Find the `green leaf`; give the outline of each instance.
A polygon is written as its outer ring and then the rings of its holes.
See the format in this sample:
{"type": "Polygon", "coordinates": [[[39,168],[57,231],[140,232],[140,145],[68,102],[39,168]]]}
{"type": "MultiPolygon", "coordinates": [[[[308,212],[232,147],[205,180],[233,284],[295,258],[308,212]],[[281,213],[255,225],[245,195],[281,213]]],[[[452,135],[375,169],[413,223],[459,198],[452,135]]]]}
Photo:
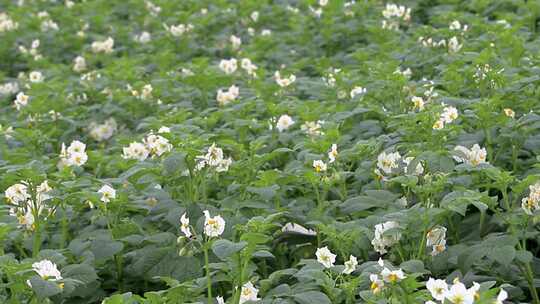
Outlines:
{"type": "Polygon", "coordinates": [[[302,304],[331,304],[331,302],[327,295],[321,292],[317,291],[306,291],[308,292],[303,292],[295,294],[293,297],[296,302],[302,304]]]}
{"type": "Polygon", "coordinates": [[[528,251],[524,250],[520,250],[516,252],[516,256],[515,258],[519,261],[523,263],[528,263],[532,261],[533,257],[532,253],[528,251]]]}
{"type": "Polygon", "coordinates": [[[516,255],[516,251],[514,247],[512,246],[504,246],[500,247],[495,247],[489,252],[488,257],[494,260],[503,265],[508,265],[512,262],[516,255]]]}
{"type": "Polygon", "coordinates": [[[111,240],[106,238],[100,238],[94,240],[91,245],[90,248],[96,259],[97,260],[105,260],[110,258],[121,251],[124,247],[122,242],[116,241],[111,240]]]}
{"type": "Polygon", "coordinates": [[[34,276],[29,279],[29,281],[32,287],[38,298],[44,299],[58,294],[62,292],[62,290],[58,284],[60,283],[44,280],[38,276],[34,276]]]}
{"type": "Polygon", "coordinates": [[[90,283],[98,279],[95,269],[91,266],[87,264],[74,264],[66,266],[62,269],[62,273],[63,277],[78,280],[84,283],[90,283]]]}
{"type": "Polygon", "coordinates": [[[243,242],[235,243],[225,239],[219,239],[212,244],[212,250],[216,256],[222,260],[224,260],[235,253],[239,252],[240,251],[247,246],[248,242],[243,242]]]}
{"type": "Polygon", "coordinates": [[[163,161],[163,170],[165,174],[165,175],[170,176],[175,174],[179,174],[188,169],[185,160],[186,154],[184,153],[178,152],[170,155],[166,158],[163,161]]]}

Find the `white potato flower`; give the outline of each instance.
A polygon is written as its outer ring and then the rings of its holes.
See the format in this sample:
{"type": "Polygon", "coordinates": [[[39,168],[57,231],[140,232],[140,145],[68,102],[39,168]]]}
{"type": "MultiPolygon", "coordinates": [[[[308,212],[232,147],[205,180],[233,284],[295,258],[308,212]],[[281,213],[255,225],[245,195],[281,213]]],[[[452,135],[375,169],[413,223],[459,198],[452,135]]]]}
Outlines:
{"type": "Polygon", "coordinates": [[[139,43],[144,44],[145,44],[151,41],[151,35],[149,32],[145,31],[144,31],[139,34],[134,36],[134,40],[139,43]]]}
{"type": "Polygon", "coordinates": [[[505,290],[501,288],[499,293],[494,303],[495,304],[504,304],[504,301],[508,298],[508,294],[505,290]]]}
{"type": "Polygon", "coordinates": [[[171,131],[169,127],[165,126],[161,126],[158,130],[158,133],[161,134],[170,133],[171,131]]]}
{"type": "Polygon", "coordinates": [[[146,146],[144,144],[136,142],[131,142],[128,147],[124,147],[123,149],[123,153],[122,157],[125,159],[135,159],[141,161],[143,161],[148,157],[150,153],[146,146]]]}
{"type": "Polygon", "coordinates": [[[181,216],[180,223],[181,221],[181,226],[180,228],[182,232],[183,233],[184,233],[186,237],[190,238],[192,235],[189,225],[190,223],[189,219],[186,215],[186,213],[185,213],[181,216]]]}
{"type": "Polygon", "coordinates": [[[345,269],[344,267],[343,273],[346,274],[350,274],[355,271],[358,264],[357,258],[355,256],[351,255],[350,254],[349,260],[344,263],[345,269]]]}
{"type": "Polygon", "coordinates": [[[380,279],[378,275],[376,274],[370,274],[370,282],[371,280],[370,288],[374,294],[377,294],[381,292],[384,286],[384,281],[380,279]]]}
{"type": "Polygon", "coordinates": [[[203,211],[203,212],[205,216],[204,228],[204,232],[207,236],[212,237],[217,237],[221,235],[224,231],[225,227],[225,220],[219,215],[217,215],[213,217],[211,217],[209,212],[210,211],[207,210],[203,211]]]}
{"type": "Polygon", "coordinates": [[[317,249],[316,253],[317,261],[322,264],[325,268],[329,268],[333,267],[336,259],[336,255],[331,252],[326,245],[325,247],[319,248],[317,249]]]}
{"type": "Polygon", "coordinates": [[[487,163],[486,161],[487,153],[485,148],[480,148],[479,144],[474,144],[471,150],[463,146],[456,146],[454,150],[460,154],[452,157],[458,162],[464,163],[473,166],[477,166],[481,164],[487,163]]]}
{"type": "Polygon", "coordinates": [[[107,203],[116,198],[116,193],[115,189],[108,185],[103,185],[98,191],[101,195],[101,196],[100,200],[105,203],[107,203]]]}
{"type": "Polygon", "coordinates": [[[103,53],[107,54],[112,53],[114,46],[114,40],[112,37],[108,37],[108,38],[102,41],[96,41],[92,43],[91,47],[93,52],[96,53],[103,53]]]}
{"type": "Polygon", "coordinates": [[[154,134],[150,133],[143,141],[143,142],[146,146],[148,150],[150,155],[152,155],[152,157],[159,156],[163,154],[172,150],[172,144],[169,143],[169,140],[159,135],[154,134]]]}
{"type": "Polygon", "coordinates": [[[454,120],[458,118],[458,112],[456,108],[451,106],[443,108],[443,112],[440,117],[441,120],[445,123],[450,123],[454,121],[454,120]]]}
{"type": "Polygon", "coordinates": [[[351,99],[354,99],[356,96],[364,94],[367,92],[367,89],[360,86],[356,86],[351,90],[350,95],[351,99]]]}
{"type": "Polygon", "coordinates": [[[394,283],[398,282],[406,277],[402,269],[395,270],[391,270],[387,268],[385,268],[381,271],[381,275],[384,281],[390,283],[394,283]]]}
{"type": "Polygon", "coordinates": [[[327,165],[323,162],[325,161],[319,160],[314,160],[312,165],[316,172],[323,172],[327,171],[327,165]]]}
{"type": "Polygon", "coordinates": [[[427,282],[426,283],[426,287],[429,291],[434,299],[438,300],[439,301],[444,301],[446,295],[448,291],[448,285],[444,280],[429,278],[427,282]]]}
{"type": "Polygon", "coordinates": [[[248,301],[258,301],[259,299],[257,296],[259,291],[251,282],[247,282],[242,286],[241,291],[240,298],[240,302],[238,303],[242,304],[248,301]]]}
{"type": "Polygon", "coordinates": [[[456,53],[462,49],[463,44],[460,44],[458,39],[454,36],[448,40],[448,49],[450,53],[456,53]]]}
{"type": "Polygon", "coordinates": [[[507,108],[503,109],[504,113],[507,117],[514,118],[515,118],[515,112],[510,108],[507,108]]]}
{"type": "Polygon", "coordinates": [[[17,110],[20,110],[28,105],[29,97],[29,96],[24,94],[23,92],[20,92],[16,95],[16,99],[14,101],[15,106],[17,110]]]}
{"type": "Polygon", "coordinates": [[[235,100],[239,97],[239,89],[237,86],[233,85],[229,87],[227,91],[222,91],[224,90],[219,89],[217,93],[216,100],[220,106],[224,106],[235,100]]]}
{"type": "Polygon", "coordinates": [[[88,156],[85,150],[86,148],[86,144],[76,140],[71,143],[69,147],[66,148],[63,142],[60,154],[60,161],[62,165],[69,166],[81,166],[85,164],[88,160],[88,156]]]}
{"type": "Polygon", "coordinates": [[[388,174],[392,173],[392,170],[397,168],[399,167],[399,163],[401,160],[401,156],[399,152],[387,153],[383,151],[378,157],[377,160],[377,167],[385,173],[388,174]]]}
{"type": "Polygon", "coordinates": [[[174,25],[170,26],[170,27],[164,24],[165,29],[173,36],[176,37],[180,37],[187,33],[191,32],[193,29],[194,28],[192,24],[182,24],[174,25]]]}
{"type": "Polygon", "coordinates": [[[274,78],[277,84],[281,87],[286,87],[290,85],[296,81],[296,76],[293,74],[289,75],[289,77],[283,78],[282,77],[279,71],[276,71],[274,75],[274,78]]]}
{"type": "Polygon", "coordinates": [[[276,127],[277,128],[279,132],[281,132],[288,129],[289,128],[295,123],[293,119],[288,115],[284,114],[285,115],[280,116],[277,122],[276,127]]]}
{"type": "Polygon", "coordinates": [[[38,71],[33,71],[29,73],[29,81],[33,83],[39,83],[43,82],[44,78],[42,73],[38,71]]]}
{"type": "Polygon", "coordinates": [[[12,19],[4,12],[0,12],[0,33],[12,31],[16,29],[17,29],[19,24],[12,19]]]}
{"type": "Polygon", "coordinates": [[[55,264],[49,260],[45,259],[38,262],[33,263],[32,266],[33,269],[42,279],[47,280],[49,279],[53,281],[59,280],[63,279],[60,272],[55,264]]]}
{"type": "Polygon", "coordinates": [[[57,23],[50,19],[48,19],[42,21],[40,27],[42,32],[54,31],[58,31],[59,29],[59,27],[57,23]]]}
{"type": "Polygon", "coordinates": [[[241,66],[250,76],[255,77],[256,77],[256,71],[258,67],[251,62],[251,60],[247,58],[243,58],[241,61],[241,66]]]}
{"type": "Polygon", "coordinates": [[[474,304],[474,296],[476,291],[466,288],[464,284],[460,282],[456,282],[447,290],[445,294],[445,298],[449,303],[456,304],[474,304]]]}
{"type": "Polygon", "coordinates": [[[332,144],[330,151],[328,153],[329,163],[333,163],[336,159],[338,155],[337,144],[332,144]]]}
{"type": "Polygon", "coordinates": [[[86,70],[87,66],[86,67],[86,62],[85,58],[81,56],[77,56],[73,61],[74,62],[73,66],[73,70],[76,72],[81,72],[85,70],[86,70]]]}
{"type": "Polygon", "coordinates": [[[258,20],[259,16],[259,12],[258,11],[254,11],[250,14],[250,18],[255,22],[258,20]]]}
{"type": "Polygon", "coordinates": [[[231,45],[232,43],[232,48],[235,50],[239,48],[240,47],[242,43],[241,38],[238,37],[234,35],[231,35],[229,41],[230,39],[231,45]]]}
{"type": "Polygon", "coordinates": [[[219,67],[221,70],[227,74],[231,74],[235,72],[237,70],[238,64],[236,59],[234,58],[233,58],[226,60],[227,59],[222,59],[220,62],[219,67]]]}

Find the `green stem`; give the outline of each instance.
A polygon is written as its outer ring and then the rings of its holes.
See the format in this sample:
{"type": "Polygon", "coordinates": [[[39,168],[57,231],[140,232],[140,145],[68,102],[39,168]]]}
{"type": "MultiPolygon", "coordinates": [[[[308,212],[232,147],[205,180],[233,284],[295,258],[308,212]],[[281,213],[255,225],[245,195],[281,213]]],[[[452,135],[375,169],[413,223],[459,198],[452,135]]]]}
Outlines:
{"type": "Polygon", "coordinates": [[[208,244],[210,243],[206,243],[203,247],[205,263],[206,274],[207,278],[207,302],[208,304],[212,304],[213,303],[212,294],[212,286],[210,270],[209,264],[208,251],[208,244]]]}
{"type": "Polygon", "coordinates": [[[63,210],[62,218],[61,222],[62,234],[61,248],[65,248],[67,246],[68,236],[68,224],[65,207],[63,210]]]}
{"type": "Polygon", "coordinates": [[[321,199],[318,187],[316,184],[317,183],[312,183],[312,185],[316,194],[317,203],[317,207],[321,207],[321,199]]]}
{"type": "Polygon", "coordinates": [[[40,250],[41,242],[41,226],[39,222],[39,219],[37,219],[35,223],[35,227],[33,243],[32,252],[32,257],[35,258],[36,258],[40,250]]]}

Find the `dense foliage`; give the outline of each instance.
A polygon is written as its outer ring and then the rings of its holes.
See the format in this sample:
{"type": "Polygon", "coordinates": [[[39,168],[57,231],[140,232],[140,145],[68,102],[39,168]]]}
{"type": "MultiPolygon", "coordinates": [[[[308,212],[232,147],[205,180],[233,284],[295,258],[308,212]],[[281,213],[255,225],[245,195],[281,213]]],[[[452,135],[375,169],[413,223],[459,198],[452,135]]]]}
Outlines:
{"type": "Polygon", "coordinates": [[[409,0],[395,4],[372,0],[147,0],[6,0],[0,1],[0,190],[5,191],[0,210],[0,303],[267,303],[286,304],[367,303],[540,304],[540,232],[540,115],[540,2],[523,0],[409,0]]]}

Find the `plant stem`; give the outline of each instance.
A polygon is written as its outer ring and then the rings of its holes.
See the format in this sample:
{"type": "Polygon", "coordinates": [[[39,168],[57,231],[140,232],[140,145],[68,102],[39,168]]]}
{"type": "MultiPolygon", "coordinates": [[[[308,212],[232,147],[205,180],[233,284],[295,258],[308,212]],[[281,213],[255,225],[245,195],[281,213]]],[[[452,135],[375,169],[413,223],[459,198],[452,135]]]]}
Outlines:
{"type": "Polygon", "coordinates": [[[32,257],[35,258],[36,258],[40,250],[41,242],[41,226],[38,219],[37,221],[36,219],[35,226],[34,237],[33,242],[32,253],[32,257]]]}
{"type": "Polygon", "coordinates": [[[207,278],[207,302],[208,304],[212,304],[212,285],[210,271],[209,265],[208,250],[208,244],[210,243],[206,243],[203,247],[205,263],[206,274],[207,278]]]}

